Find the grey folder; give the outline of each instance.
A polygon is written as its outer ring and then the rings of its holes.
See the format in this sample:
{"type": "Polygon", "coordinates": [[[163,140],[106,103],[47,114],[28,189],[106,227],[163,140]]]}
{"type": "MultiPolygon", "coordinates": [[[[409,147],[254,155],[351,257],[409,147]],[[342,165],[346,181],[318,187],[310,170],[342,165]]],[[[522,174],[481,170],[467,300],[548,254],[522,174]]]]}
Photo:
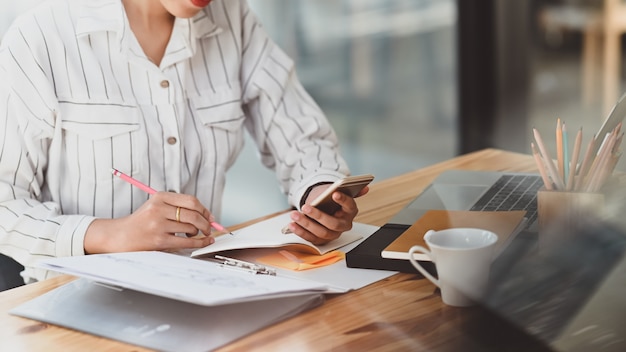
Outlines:
{"type": "Polygon", "coordinates": [[[197,305],[130,290],[122,290],[103,286],[85,279],[78,279],[12,309],[9,313],[20,316],[116,340],[161,351],[206,351],[215,349],[271,324],[275,323],[322,304],[324,300],[323,294],[313,294],[210,307],[197,305]]]}

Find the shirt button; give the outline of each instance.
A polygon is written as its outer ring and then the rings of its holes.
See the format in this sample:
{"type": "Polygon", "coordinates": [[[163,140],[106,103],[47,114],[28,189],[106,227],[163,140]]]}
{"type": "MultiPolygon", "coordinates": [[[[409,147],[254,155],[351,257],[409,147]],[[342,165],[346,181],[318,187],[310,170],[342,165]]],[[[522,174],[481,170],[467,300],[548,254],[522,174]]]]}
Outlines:
{"type": "Polygon", "coordinates": [[[171,145],[173,145],[177,143],[177,139],[174,137],[170,137],[167,139],[167,143],[171,145]]]}
{"type": "Polygon", "coordinates": [[[169,86],[169,81],[167,80],[163,80],[160,82],[160,86],[163,88],[168,88],[169,86]]]}

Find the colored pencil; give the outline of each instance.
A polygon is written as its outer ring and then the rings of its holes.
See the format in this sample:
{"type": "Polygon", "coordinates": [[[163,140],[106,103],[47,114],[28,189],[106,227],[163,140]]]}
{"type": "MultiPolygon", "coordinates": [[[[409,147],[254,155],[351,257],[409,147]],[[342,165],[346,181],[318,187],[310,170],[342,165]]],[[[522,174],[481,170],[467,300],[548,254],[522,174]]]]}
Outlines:
{"type": "MultiPolygon", "coordinates": [[[[112,167],[112,174],[131,184],[132,185],[137,187],[147,193],[152,195],[158,192],[156,190],[128,175],[112,167]]],[[[217,222],[213,221],[214,222],[210,222],[211,226],[219,231],[226,232],[233,236],[233,233],[225,228],[225,227],[217,222]]]]}
{"type": "Polygon", "coordinates": [[[564,189],[565,185],[563,184],[563,180],[559,177],[559,173],[556,167],[547,150],[539,132],[536,128],[533,128],[534,137],[542,157],[547,167],[547,171],[549,176],[551,177],[553,182],[555,183],[556,189],[564,189]]]}
{"type": "Polygon", "coordinates": [[[578,191],[581,190],[584,180],[587,176],[588,170],[592,162],[594,145],[595,146],[596,137],[595,134],[591,140],[590,140],[582,163],[579,169],[578,176],[577,176],[574,189],[578,191]]]}
{"type": "Polygon", "coordinates": [[[531,146],[532,152],[534,157],[540,174],[544,183],[546,190],[553,190],[552,182],[547,174],[544,161],[543,161],[535,144],[531,142],[531,146]]]}
{"type": "Polygon", "coordinates": [[[564,164],[563,141],[563,135],[562,124],[560,118],[558,120],[557,118],[556,135],[557,162],[558,172],[561,180],[564,180],[564,164]]]}
{"type": "Polygon", "coordinates": [[[572,154],[572,158],[569,167],[569,176],[567,180],[566,187],[566,191],[571,191],[574,187],[575,183],[574,183],[576,175],[577,165],[581,147],[582,139],[582,128],[580,128],[577,133],[572,154]]]}

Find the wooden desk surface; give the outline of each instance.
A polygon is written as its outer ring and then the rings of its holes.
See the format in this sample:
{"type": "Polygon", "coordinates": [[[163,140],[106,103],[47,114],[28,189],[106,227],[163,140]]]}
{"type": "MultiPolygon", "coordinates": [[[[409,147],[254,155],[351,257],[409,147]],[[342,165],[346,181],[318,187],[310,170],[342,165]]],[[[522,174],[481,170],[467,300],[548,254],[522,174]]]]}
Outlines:
{"type": "MultiPolygon", "coordinates": [[[[264,329],[224,347],[222,351],[278,350],[301,351],[326,351],[379,350],[383,351],[416,350],[454,351],[459,350],[482,350],[495,347],[491,342],[480,341],[468,327],[480,325],[490,330],[490,322],[477,318],[474,308],[452,308],[444,305],[435,286],[416,274],[398,274],[359,290],[331,297],[321,306],[292,318],[264,329]],[[469,319],[473,323],[464,325],[469,319]]],[[[532,156],[492,149],[488,149],[455,158],[441,163],[372,184],[368,195],[358,200],[360,212],[356,221],[379,226],[383,225],[426,187],[442,171],[451,169],[518,171],[536,171],[532,156]]],[[[0,350],[7,351],[146,351],[138,347],[10,315],[6,311],[22,303],[72,280],[72,276],[63,276],[24,286],[0,293],[0,350]]],[[[524,338],[514,335],[496,334],[501,338],[524,338]]]]}

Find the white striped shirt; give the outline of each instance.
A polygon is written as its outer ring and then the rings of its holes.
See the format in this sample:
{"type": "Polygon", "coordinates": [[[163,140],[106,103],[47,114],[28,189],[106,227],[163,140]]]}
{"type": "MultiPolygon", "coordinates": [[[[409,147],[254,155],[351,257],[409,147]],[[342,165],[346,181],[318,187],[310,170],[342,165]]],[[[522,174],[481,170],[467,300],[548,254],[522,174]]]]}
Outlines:
{"type": "Polygon", "coordinates": [[[148,60],[131,31],[121,0],[51,0],[17,19],[4,37],[0,51],[0,250],[26,266],[23,275],[27,282],[45,278],[47,272],[34,268],[35,261],[40,257],[84,255],[83,242],[86,229],[95,218],[114,218],[129,215],[147,200],[148,194],[112,176],[110,168],[116,168],[158,190],[166,190],[196,195],[219,219],[226,172],[242,149],[244,126],[250,133],[258,147],[263,164],[275,170],[280,185],[293,205],[297,206],[308,187],[322,181],[333,181],[349,172],[339,153],[335,133],[319,108],[297,80],[293,63],[270,39],[244,0],[217,0],[192,19],[177,19],[165,54],[159,68],[148,60]]]}

